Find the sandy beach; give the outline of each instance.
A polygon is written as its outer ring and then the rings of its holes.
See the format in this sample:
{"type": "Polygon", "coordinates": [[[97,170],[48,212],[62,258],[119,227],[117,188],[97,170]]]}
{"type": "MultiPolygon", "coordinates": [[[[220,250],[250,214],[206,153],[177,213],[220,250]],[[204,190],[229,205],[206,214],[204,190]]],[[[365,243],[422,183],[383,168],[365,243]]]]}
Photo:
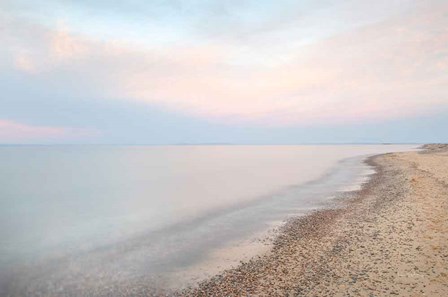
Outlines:
{"type": "Polygon", "coordinates": [[[448,296],[448,145],[426,145],[423,151],[378,155],[367,160],[377,171],[362,189],[339,198],[333,208],[317,211],[307,216],[289,221],[279,232],[271,251],[201,283],[196,287],[175,293],[180,296],[384,296],[388,295],[407,296],[448,296]]]}

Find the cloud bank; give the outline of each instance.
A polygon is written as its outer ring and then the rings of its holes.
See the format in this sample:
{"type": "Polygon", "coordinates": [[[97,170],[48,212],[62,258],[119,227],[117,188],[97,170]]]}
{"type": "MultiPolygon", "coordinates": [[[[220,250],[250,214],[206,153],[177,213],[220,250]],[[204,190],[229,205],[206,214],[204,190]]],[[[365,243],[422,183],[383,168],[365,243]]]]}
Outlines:
{"type": "Polygon", "coordinates": [[[99,133],[96,131],[63,127],[51,127],[47,126],[31,125],[23,123],[20,123],[8,120],[0,119],[0,143],[21,143],[32,142],[37,140],[54,141],[58,141],[66,139],[74,139],[78,138],[82,139],[94,136],[99,133]]]}
{"type": "Polygon", "coordinates": [[[256,4],[250,1],[242,3],[231,1],[222,7],[212,1],[213,5],[188,5],[182,1],[163,5],[157,1],[139,10],[126,9],[101,12],[104,5],[99,2],[87,11],[82,2],[69,6],[76,14],[54,19],[54,23],[42,22],[28,10],[10,4],[10,13],[3,13],[0,40],[5,46],[0,51],[0,67],[70,96],[89,97],[149,104],[179,113],[223,123],[250,123],[273,126],[308,126],[337,123],[357,123],[428,115],[448,108],[448,4],[443,1],[380,1],[377,11],[366,1],[336,1],[331,5],[323,0],[301,6],[287,0],[276,5],[269,1],[256,4]],[[103,34],[94,28],[90,31],[76,18],[86,12],[111,26],[121,17],[125,20],[138,15],[135,34],[103,34]],[[176,33],[166,39],[144,30],[149,24],[158,29],[164,23],[176,33]]]}

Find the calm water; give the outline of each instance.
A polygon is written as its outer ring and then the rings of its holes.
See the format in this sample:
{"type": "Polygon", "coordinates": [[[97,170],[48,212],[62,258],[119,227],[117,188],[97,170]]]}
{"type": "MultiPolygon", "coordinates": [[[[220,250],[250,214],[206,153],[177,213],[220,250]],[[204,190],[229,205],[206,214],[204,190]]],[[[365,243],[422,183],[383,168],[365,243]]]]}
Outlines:
{"type": "Polygon", "coordinates": [[[105,292],[104,288],[130,286],[142,291],[150,284],[177,286],[179,272],[188,271],[206,260],[213,267],[212,255],[268,229],[274,224],[292,215],[300,215],[320,206],[337,192],[356,184],[369,170],[361,161],[368,155],[387,152],[409,150],[412,146],[384,145],[365,145],[361,146],[169,146],[165,147],[87,146],[0,146],[0,293],[29,291],[53,293],[62,292],[105,292]]]}

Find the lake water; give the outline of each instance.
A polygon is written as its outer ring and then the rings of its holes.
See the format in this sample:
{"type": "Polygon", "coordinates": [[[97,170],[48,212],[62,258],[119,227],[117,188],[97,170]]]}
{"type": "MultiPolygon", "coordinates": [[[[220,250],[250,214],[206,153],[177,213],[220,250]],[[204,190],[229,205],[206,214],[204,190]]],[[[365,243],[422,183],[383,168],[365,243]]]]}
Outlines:
{"type": "MultiPolygon", "coordinates": [[[[118,292],[122,287],[133,288],[135,294],[146,291],[148,286],[164,286],[175,287],[184,285],[185,275],[199,278],[235,264],[243,254],[230,252],[291,216],[302,215],[324,204],[339,191],[347,190],[360,184],[372,170],[361,161],[367,156],[386,152],[410,150],[416,146],[404,145],[323,145],[319,146],[6,146],[0,147],[0,296],[9,293],[39,292],[52,295],[64,292],[73,294],[108,295],[109,289],[118,292]],[[200,267],[201,274],[195,274],[195,267],[200,267]]],[[[253,246],[246,256],[257,250],[253,246]]]]}

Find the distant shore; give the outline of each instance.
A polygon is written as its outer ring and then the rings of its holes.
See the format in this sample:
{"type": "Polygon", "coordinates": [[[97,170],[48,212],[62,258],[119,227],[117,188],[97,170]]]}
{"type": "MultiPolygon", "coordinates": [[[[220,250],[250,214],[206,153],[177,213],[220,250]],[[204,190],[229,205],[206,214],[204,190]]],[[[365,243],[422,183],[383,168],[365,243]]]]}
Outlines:
{"type": "Polygon", "coordinates": [[[376,169],[376,173],[362,189],[341,198],[339,207],[317,211],[308,216],[292,220],[283,227],[275,241],[270,252],[201,283],[195,287],[174,294],[181,296],[382,296],[387,295],[410,296],[448,296],[448,145],[425,145],[423,151],[378,155],[366,161],[376,169]]]}

